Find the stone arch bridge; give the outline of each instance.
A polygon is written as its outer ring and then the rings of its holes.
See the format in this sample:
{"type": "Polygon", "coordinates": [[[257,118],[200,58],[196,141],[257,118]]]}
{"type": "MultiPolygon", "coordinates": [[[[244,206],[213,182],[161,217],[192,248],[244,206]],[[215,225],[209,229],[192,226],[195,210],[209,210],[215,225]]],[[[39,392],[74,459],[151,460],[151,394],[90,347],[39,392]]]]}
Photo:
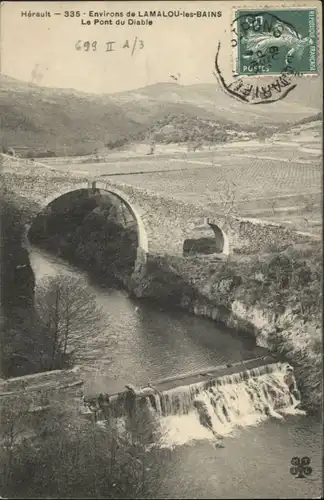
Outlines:
{"type": "Polygon", "coordinates": [[[87,176],[80,177],[72,173],[66,174],[57,170],[45,169],[35,174],[31,168],[29,173],[19,170],[2,173],[4,188],[22,199],[29,209],[29,217],[28,224],[31,225],[33,218],[44,209],[50,210],[52,202],[62,196],[80,190],[86,190],[90,195],[94,193],[110,193],[120,199],[127,207],[132,214],[137,223],[138,237],[137,259],[135,265],[135,270],[143,267],[146,262],[148,255],[186,255],[186,249],[190,248],[190,242],[209,240],[214,242],[213,253],[227,255],[233,252],[243,252],[255,253],[263,251],[270,245],[281,244],[285,241],[290,242],[300,238],[292,231],[277,224],[271,224],[260,221],[216,214],[207,209],[171,198],[166,197],[145,189],[136,187],[103,177],[96,178],[87,176]]]}

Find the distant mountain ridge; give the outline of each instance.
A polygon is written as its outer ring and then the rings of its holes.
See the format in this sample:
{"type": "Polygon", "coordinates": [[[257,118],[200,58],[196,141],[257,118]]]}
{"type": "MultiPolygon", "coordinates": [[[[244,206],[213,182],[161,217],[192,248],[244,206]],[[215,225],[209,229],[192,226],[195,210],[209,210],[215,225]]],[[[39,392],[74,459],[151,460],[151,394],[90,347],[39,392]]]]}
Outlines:
{"type": "Polygon", "coordinates": [[[149,107],[153,103],[174,103],[190,105],[203,109],[220,118],[242,124],[250,124],[251,120],[268,124],[289,122],[292,123],[307,116],[314,114],[321,109],[320,104],[315,107],[314,100],[320,101],[321,94],[317,92],[311,92],[312,83],[302,80],[297,88],[298,96],[294,100],[293,93],[283,100],[270,106],[254,106],[239,102],[226,95],[217,85],[208,83],[204,84],[197,84],[185,86],[172,82],[160,83],[141,88],[119,93],[111,94],[111,98],[117,103],[124,106],[130,103],[134,105],[139,102],[149,107]],[[307,98],[310,98],[309,94],[313,95],[313,106],[307,105],[307,98]],[[298,97],[302,93],[303,98],[298,97]],[[303,88],[300,88],[301,83],[303,88]]]}
{"type": "Polygon", "coordinates": [[[27,146],[30,150],[30,156],[36,156],[42,149],[57,155],[79,155],[88,154],[106,147],[117,147],[127,143],[151,140],[161,140],[167,142],[198,142],[202,141],[219,142],[231,140],[241,133],[270,135],[295,124],[302,120],[314,119],[318,114],[318,109],[286,99],[274,106],[250,106],[236,101],[225,95],[215,84],[199,84],[184,86],[174,82],[157,83],[143,88],[111,94],[91,94],[69,89],[56,89],[23,82],[1,74],[0,79],[0,145],[4,148],[17,145],[27,146]]]}

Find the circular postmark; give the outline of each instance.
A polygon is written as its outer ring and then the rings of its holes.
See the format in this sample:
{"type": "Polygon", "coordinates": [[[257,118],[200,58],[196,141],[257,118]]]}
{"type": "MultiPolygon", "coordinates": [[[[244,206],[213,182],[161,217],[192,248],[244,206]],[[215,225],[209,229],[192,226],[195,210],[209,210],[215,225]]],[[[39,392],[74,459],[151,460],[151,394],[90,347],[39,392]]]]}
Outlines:
{"type": "Polygon", "coordinates": [[[314,9],[294,10],[292,8],[291,12],[243,10],[236,11],[231,27],[231,34],[230,47],[224,48],[219,41],[215,59],[215,73],[224,91],[236,99],[251,104],[272,103],[284,98],[297,86],[297,77],[307,73],[316,73],[317,68],[316,53],[316,29],[312,29],[313,24],[316,28],[316,15],[314,9]],[[228,51],[228,56],[232,61],[232,75],[226,78],[222,70],[221,51],[228,51]],[[293,23],[294,20],[298,20],[298,32],[293,23]]]}

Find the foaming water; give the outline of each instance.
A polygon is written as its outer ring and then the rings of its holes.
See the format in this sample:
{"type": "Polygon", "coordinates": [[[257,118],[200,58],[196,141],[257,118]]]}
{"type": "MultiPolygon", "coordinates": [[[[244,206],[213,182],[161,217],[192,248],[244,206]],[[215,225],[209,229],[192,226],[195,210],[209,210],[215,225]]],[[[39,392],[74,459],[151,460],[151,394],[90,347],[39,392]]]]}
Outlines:
{"type": "MultiPolygon", "coordinates": [[[[247,409],[241,421],[232,408],[233,421],[226,428],[222,427],[224,449],[216,449],[218,441],[210,429],[201,424],[198,409],[192,406],[195,399],[205,398],[209,395],[208,387],[202,385],[199,390],[202,396],[194,393],[188,413],[172,413],[164,415],[149,402],[150,411],[160,425],[162,432],[159,446],[173,448],[169,464],[160,463],[164,479],[159,492],[159,498],[297,498],[319,498],[322,490],[322,424],[311,417],[304,415],[286,400],[286,406],[274,409],[273,417],[254,411],[253,407],[243,404],[247,409]],[[297,480],[289,472],[291,459],[295,456],[310,456],[313,473],[307,479],[297,480]]],[[[84,275],[59,259],[51,257],[32,248],[31,260],[38,282],[44,275],[62,273],[84,277],[86,285],[96,296],[97,301],[104,309],[109,322],[106,338],[100,339],[100,346],[90,337],[87,343],[87,359],[83,363],[83,369],[89,370],[89,377],[97,392],[116,392],[123,389],[123,384],[146,384],[148,380],[154,380],[195,370],[225,363],[231,363],[268,354],[264,349],[255,348],[252,341],[219,328],[214,323],[190,316],[182,312],[160,311],[140,302],[139,312],[134,311],[135,303],[120,292],[99,289],[91,285],[84,275]],[[106,341],[113,335],[117,341],[111,344],[106,341]]],[[[238,380],[216,388],[221,392],[225,391],[235,397],[236,385],[244,389],[240,396],[241,403],[247,388],[251,391],[252,381],[238,380]]],[[[263,379],[282,386],[283,374],[276,371],[253,376],[259,385],[263,379]]],[[[117,432],[125,433],[125,418],[116,421],[117,432]]],[[[214,411],[208,398],[206,404],[208,412],[214,411]]],[[[230,402],[240,408],[240,403],[229,396],[230,402]]],[[[220,430],[221,424],[216,422],[215,426],[220,430]]],[[[283,386],[284,398],[287,390],[283,386]]]]}
{"type": "MultiPolygon", "coordinates": [[[[308,416],[287,416],[283,419],[269,418],[258,425],[238,428],[235,433],[235,439],[227,438],[223,440],[224,448],[218,450],[213,441],[205,439],[196,440],[182,446],[175,446],[170,456],[165,479],[159,492],[159,498],[171,498],[182,499],[199,498],[203,499],[254,498],[264,499],[275,498],[322,498],[322,426],[320,421],[308,416]],[[291,459],[296,456],[300,457],[307,456],[311,458],[312,474],[304,479],[297,479],[290,474],[291,459]]],[[[180,424],[179,433],[183,430],[180,424]]]]}
{"type": "MultiPolygon", "coordinates": [[[[235,436],[235,430],[239,428],[258,425],[269,417],[284,419],[283,414],[297,414],[301,413],[296,407],[299,401],[289,388],[286,381],[288,365],[276,363],[259,368],[223,377],[210,381],[170,390],[163,394],[151,397],[149,404],[153,407],[155,414],[159,416],[162,434],[160,441],[161,446],[173,448],[174,446],[187,444],[193,441],[204,439],[210,440],[221,439],[226,436],[235,436]]],[[[294,376],[290,376],[290,382],[295,386],[294,376]]]]}
{"type": "Polygon", "coordinates": [[[140,396],[140,391],[135,397],[132,391],[123,393],[111,401],[112,414],[126,417],[129,407],[129,397],[133,398],[131,404],[133,408],[146,406],[154,420],[158,423],[160,431],[159,446],[169,448],[202,440],[214,441],[220,447],[219,441],[226,436],[235,436],[237,429],[258,425],[270,417],[278,419],[284,419],[284,414],[300,414],[296,407],[299,403],[298,392],[296,388],[296,382],[287,363],[273,363],[270,364],[188,385],[174,388],[160,392],[155,388],[146,388],[152,393],[148,396],[140,396]]]}
{"type": "Polygon", "coordinates": [[[211,441],[215,439],[213,433],[207,428],[200,424],[199,417],[196,412],[190,412],[189,414],[180,416],[178,415],[174,415],[162,418],[160,422],[161,428],[161,435],[159,445],[163,448],[168,448],[172,449],[178,446],[182,446],[186,444],[193,444],[197,441],[204,440],[211,441]]]}

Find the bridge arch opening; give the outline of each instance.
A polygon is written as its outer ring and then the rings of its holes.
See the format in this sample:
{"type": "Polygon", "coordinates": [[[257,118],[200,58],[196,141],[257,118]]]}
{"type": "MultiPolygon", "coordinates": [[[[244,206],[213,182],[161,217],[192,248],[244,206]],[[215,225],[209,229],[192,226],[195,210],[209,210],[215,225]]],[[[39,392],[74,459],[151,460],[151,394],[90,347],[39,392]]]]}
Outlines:
{"type": "Polygon", "coordinates": [[[216,224],[207,220],[203,225],[197,227],[195,233],[192,238],[186,238],[183,244],[183,256],[198,255],[208,255],[219,254],[228,255],[229,251],[229,244],[227,234],[216,224]]]}
{"type": "MultiPolygon", "coordinates": [[[[83,221],[86,216],[92,216],[92,222],[98,225],[102,220],[102,225],[106,224],[111,228],[115,222],[126,230],[121,235],[123,244],[130,241],[125,235],[130,235],[133,257],[132,264],[135,268],[139,265],[145,264],[149,250],[147,233],[138,208],[129,200],[125,194],[106,184],[98,182],[93,182],[75,185],[52,195],[43,202],[40,210],[27,230],[27,238],[30,243],[37,244],[38,235],[48,234],[57,236],[62,229],[64,235],[61,240],[64,248],[64,237],[69,231],[69,226],[76,227],[78,221],[83,221]],[[62,222],[64,227],[59,227],[62,222]]],[[[114,234],[114,230],[106,232],[106,240],[98,242],[102,250],[109,237],[114,234]]],[[[124,253],[119,246],[121,255],[126,255],[126,251],[124,253]]],[[[89,219],[87,227],[92,227],[89,219]]],[[[73,237],[69,244],[73,244],[73,237]]]]}
{"type": "Polygon", "coordinates": [[[15,157],[16,155],[14,148],[10,147],[6,150],[8,151],[6,152],[8,156],[10,156],[15,157]]]}

